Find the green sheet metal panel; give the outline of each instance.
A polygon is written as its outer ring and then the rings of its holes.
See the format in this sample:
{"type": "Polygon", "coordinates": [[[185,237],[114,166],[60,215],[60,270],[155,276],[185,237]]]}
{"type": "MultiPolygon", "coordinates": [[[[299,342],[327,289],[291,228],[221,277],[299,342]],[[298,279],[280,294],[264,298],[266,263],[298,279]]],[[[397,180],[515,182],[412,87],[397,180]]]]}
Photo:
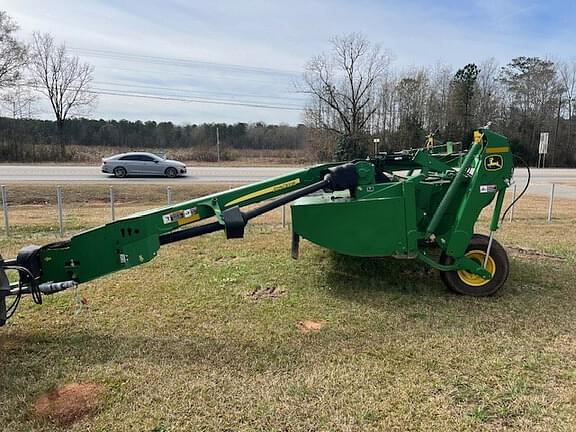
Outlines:
{"type": "Polygon", "coordinates": [[[382,198],[361,200],[355,200],[348,198],[333,198],[330,194],[301,198],[292,205],[292,211],[293,229],[295,233],[316,244],[343,254],[355,256],[386,256],[407,253],[406,223],[404,197],[399,195],[382,198]]]}

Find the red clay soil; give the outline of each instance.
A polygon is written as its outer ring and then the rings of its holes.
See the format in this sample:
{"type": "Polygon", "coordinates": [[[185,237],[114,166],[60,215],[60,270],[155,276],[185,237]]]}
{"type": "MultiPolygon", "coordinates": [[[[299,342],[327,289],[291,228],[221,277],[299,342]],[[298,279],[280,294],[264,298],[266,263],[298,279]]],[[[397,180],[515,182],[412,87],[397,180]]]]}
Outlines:
{"type": "Polygon", "coordinates": [[[296,325],[301,334],[306,334],[312,332],[316,332],[320,330],[324,325],[324,321],[308,320],[297,321],[296,325]]]}
{"type": "Polygon", "coordinates": [[[34,413],[40,418],[45,419],[60,425],[69,425],[78,421],[92,413],[98,408],[103,390],[99,384],[88,382],[83,383],[74,383],[63,385],[48,393],[41,395],[34,405],[34,413]]]}

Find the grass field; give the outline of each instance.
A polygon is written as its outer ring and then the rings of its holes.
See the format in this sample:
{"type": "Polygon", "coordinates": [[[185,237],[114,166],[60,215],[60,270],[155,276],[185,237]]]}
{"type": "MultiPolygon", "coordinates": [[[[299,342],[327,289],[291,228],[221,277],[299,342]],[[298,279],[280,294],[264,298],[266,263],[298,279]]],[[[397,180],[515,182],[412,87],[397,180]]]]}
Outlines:
{"type": "MultiPolygon", "coordinates": [[[[565,431],[576,430],[576,242],[574,201],[558,201],[553,224],[546,223],[546,198],[528,198],[517,208],[515,222],[505,225],[497,237],[509,250],[512,272],[505,288],[496,297],[479,299],[457,296],[446,291],[436,273],[413,261],[346,258],[303,242],[299,262],[289,259],[289,231],[281,227],[277,211],[251,226],[244,240],[225,241],[221,232],[165,247],[152,263],[80,286],[80,294],[88,304],[78,315],[75,291],[45,297],[45,306],[32,305],[28,298],[10,323],[0,330],[0,429],[14,431],[90,430],[95,431],[277,431],[488,430],[565,431]],[[95,383],[101,387],[95,411],[66,427],[37,415],[34,404],[41,395],[67,383],[95,383]],[[314,319],[317,329],[304,334],[297,323],[314,319]]],[[[11,256],[24,244],[54,241],[57,221],[52,207],[36,202],[24,202],[11,213],[15,228],[12,240],[0,239],[1,254],[11,256]]],[[[109,215],[104,203],[95,204],[80,195],[66,210],[68,228],[77,230],[103,222],[109,215]]],[[[146,191],[136,200],[122,200],[121,214],[140,208],[141,202],[156,200],[155,191],[146,191]]],[[[477,231],[485,232],[487,217],[483,217],[477,231]]],[[[193,196],[207,191],[184,191],[193,196]]]]}

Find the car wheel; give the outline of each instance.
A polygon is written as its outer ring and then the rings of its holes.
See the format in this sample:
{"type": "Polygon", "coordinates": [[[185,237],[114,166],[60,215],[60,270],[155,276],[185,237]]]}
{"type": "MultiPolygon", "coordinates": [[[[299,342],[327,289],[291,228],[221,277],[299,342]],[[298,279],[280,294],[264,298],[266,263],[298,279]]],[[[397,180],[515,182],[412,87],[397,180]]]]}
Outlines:
{"type": "Polygon", "coordinates": [[[113,171],[114,175],[119,178],[123,178],[126,177],[127,173],[127,170],[123,167],[115,167],[113,171]]]}
{"type": "Polygon", "coordinates": [[[172,167],[170,167],[165,170],[165,175],[170,178],[174,178],[177,177],[178,173],[176,169],[172,167]]]}

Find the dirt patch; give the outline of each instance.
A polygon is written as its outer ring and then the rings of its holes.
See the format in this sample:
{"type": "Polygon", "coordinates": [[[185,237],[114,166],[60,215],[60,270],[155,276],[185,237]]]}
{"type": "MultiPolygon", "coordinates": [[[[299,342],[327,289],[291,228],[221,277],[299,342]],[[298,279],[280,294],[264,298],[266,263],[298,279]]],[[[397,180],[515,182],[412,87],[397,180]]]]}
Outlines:
{"type": "Polygon", "coordinates": [[[320,330],[324,325],[325,324],[323,321],[309,320],[301,320],[303,321],[298,321],[296,325],[298,329],[302,334],[306,334],[312,332],[316,332],[320,330]]]}
{"type": "Polygon", "coordinates": [[[272,298],[277,298],[285,294],[286,291],[280,288],[276,287],[263,287],[254,290],[246,296],[251,299],[256,301],[256,300],[272,298]]]}
{"type": "Polygon", "coordinates": [[[102,386],[98,384],[89,382],[83,383],[73,383],[63,385],[48,393],[41,395],[34,405],[34,411],[36,416],[60,425],[69,425],[78,421],[95,411],[99,406],[103,392],[102,386]]]}

